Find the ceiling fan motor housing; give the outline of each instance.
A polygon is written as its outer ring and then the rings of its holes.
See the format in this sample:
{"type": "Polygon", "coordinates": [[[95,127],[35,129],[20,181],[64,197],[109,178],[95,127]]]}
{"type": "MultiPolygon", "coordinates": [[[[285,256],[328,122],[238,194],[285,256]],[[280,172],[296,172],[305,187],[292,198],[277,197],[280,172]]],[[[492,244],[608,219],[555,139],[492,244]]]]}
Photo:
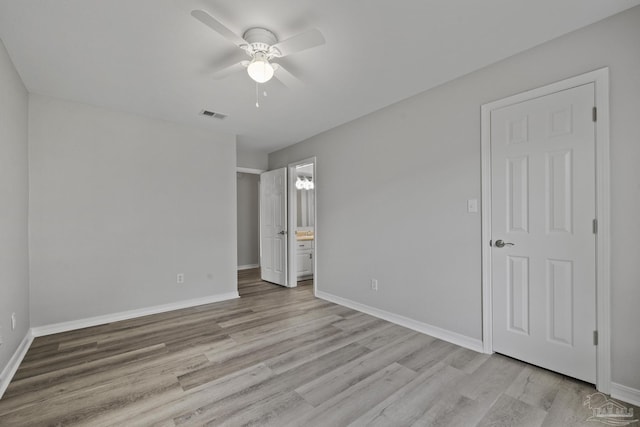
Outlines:
{"type": "Polygon", "coordinates": [[[263,52],[268,54],[271,56],[277,56],[277,49],[270,48],[278,42],[278,40],[274,33],[266,29],[257,27],[248,29],[243,35],[243,39],[249,43],[246,49],[250,54],[258,52],[263,52]]]}

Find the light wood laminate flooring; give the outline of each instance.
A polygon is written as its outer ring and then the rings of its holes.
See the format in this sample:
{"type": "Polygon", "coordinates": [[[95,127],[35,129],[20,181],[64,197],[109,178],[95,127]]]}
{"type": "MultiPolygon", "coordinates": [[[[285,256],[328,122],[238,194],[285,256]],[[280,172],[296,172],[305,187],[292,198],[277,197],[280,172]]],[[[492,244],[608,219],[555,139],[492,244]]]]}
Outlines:
{"type": "Polygon", "coordinates": [[[592,412],[582,404],[587,396],[595,392],[592,386],[497,354],[488,356],[413,331],[370,316],[315,298],[311,281],[290,290],[260,281],[257,269],[239,272],[240,299],[212,304],[36,338],[0,403],[0,426],[198,426],[202,425],[347,426],[597,426],[587,420],[592,412]]]}

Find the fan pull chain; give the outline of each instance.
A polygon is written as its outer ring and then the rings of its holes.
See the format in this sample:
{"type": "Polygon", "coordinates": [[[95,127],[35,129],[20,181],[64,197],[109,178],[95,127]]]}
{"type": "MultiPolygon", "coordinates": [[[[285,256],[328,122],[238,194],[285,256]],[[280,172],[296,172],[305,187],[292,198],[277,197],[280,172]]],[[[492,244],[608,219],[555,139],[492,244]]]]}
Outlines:
{"type": "MultiPolygon", "coordinates": [[[[256,82],[256,108],[258,108],[260,107],[259,100],[259,83],[256,82]]],[[[262,93],[264,97],[267,97],[267,92],[266,90],[262,93]]]]}
{"type": "Polygon", "coordinates": [[[259,102],[259,89],[258,85],[259,85],[256,81],[256,108],[258,108],[260,107],[259,102]]]}

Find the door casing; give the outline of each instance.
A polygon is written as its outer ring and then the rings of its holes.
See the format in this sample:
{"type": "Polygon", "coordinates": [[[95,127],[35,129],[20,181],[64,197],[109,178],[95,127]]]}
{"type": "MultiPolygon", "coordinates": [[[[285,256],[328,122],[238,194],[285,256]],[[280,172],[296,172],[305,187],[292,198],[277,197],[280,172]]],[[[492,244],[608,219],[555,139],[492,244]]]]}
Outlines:
{"type": "Polygon", "coordinates": [[[609,109],[609,71],[607,67],[600,69],[485,104],[481,106],[481,155],[482,221],[482,333],[483,349],[485,353],[493,353],[492,330],[492,264],[490,242],[492,238],[491,221],[491,130],[490,125],[491,111],[497,109],[593,82],[595,86],[595,102],[597,109],[597,119],[595,128],[596,162],[596,180],[595,184],[596,198],[596,213],[598,225],[596,240],[596,311],[598,338],[598,344],[596,352],[596,389],[609,395],[611,389],[610,324],[610,206],[609,109]]]}

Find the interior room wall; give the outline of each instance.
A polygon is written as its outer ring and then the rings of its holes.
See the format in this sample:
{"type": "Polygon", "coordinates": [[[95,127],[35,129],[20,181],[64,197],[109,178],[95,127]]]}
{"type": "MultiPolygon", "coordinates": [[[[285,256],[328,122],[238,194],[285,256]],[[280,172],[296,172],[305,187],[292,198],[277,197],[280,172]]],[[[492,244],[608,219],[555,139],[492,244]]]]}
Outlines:
{"type": "Polygon", "coordinates": [[[236,263],[236,161],[235,136],[191,128],[176,124],[37,95],[29,95],[29,138],[31,207],[29,216],[31,255],[31,319],[34,327],[206,297],[237,292],[236,263]],[[184,273],[184,284],[177,284],[177,273],[184,273]]]}
{"type": "Polygon", "coordinates": [[[481,215],[466,213],[466,199],[480,198],[480,105],[606,66],[610,68],[611,127],[612,289],[612,375],[615,382],[640,391],[640,345],[635,328],[640,322],[640,285],[640,222],[637,218],[640,210],[640,131],[637,124],[640,113],[640,57],[637,46],[640,35],[640,7],[636,7],[319,135],[270,155],[269,167],[275,168],[312,156],[317,156],[318,227],[322,232],[322,244],[318,245],[318,288],[322,291],[398,314],[476,339],[481,339],[481,215]],[[370,291],[370,278],[379,279],[379,291],[370,291]]]}
{"type": "Polygon", "coordinates": [[[244,150],[239,148],[236,150],[237,156],[237,166],[239,167],[266,171],[268,167],[268,153],[258,150],[244,150]]]}
{"type": "Polygon", "coordinates": [[[259,234],[259,175],[246,173],[237,173],[237,216],[238,238],[238,268],[259,265],[259,247],[260,243],[259,234]]]}
{"type": "MultiPolygon", "coordinates": [[[[0,269],[0,333],[2,344],[0,344],[0,374],[3,371],[30,327],[29,300],[28,229],[28,93],[9,57],[4,45],[0,39],[0,269]],[[16,313],[16,329],[11,328],[11,314],[16,313]]],[[[0,384],[5,380],[4,375],[0,380],[0,384]]]]}

